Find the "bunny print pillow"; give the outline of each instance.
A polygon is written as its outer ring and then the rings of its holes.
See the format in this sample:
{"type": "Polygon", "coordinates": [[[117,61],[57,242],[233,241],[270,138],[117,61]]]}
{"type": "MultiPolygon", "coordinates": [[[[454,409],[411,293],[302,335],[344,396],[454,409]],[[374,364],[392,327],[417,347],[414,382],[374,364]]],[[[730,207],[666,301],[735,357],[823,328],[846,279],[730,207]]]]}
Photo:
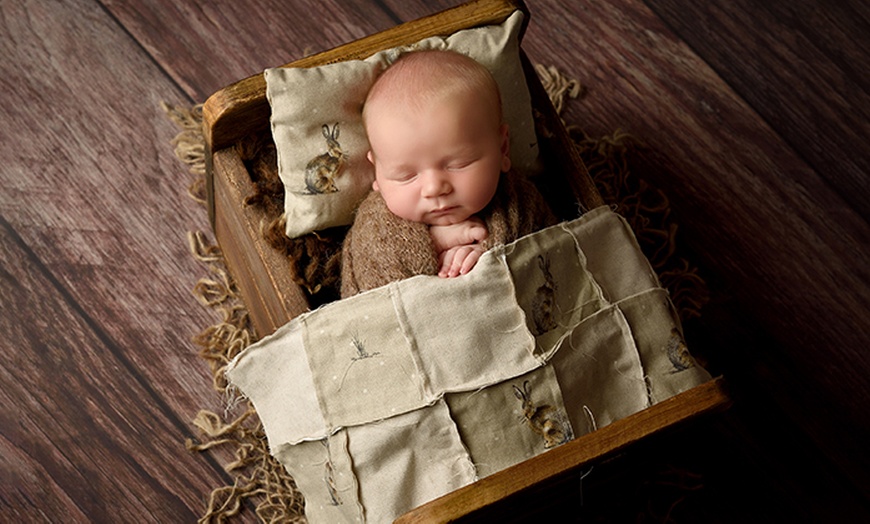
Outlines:
{"type": "Polygon", "coordinates": [[[512,165],[521,172],[531,174],[537,164],[538,152],[532,117],[530,97],[520,61],[518,36],[522,23],[522,13],[517,11],[502,24],[460,31],[446,38],[436,37],[426,39],[404,48],[383,51],[363,60],[351,60],[310,68],[275,68],[264,71],[271,112],[271,125],[278,158],[278,169],[285,191],[286,234],[292,238],[323,229],[351,224],[357,206],[371,189],[375,172],[365,156],[369,148],[362,123],[362,107],[368,91],[379,73],[405,49],[448,49],[466,54],[489,68],[500,87],[506,120],[510,126],[512,165]]]}

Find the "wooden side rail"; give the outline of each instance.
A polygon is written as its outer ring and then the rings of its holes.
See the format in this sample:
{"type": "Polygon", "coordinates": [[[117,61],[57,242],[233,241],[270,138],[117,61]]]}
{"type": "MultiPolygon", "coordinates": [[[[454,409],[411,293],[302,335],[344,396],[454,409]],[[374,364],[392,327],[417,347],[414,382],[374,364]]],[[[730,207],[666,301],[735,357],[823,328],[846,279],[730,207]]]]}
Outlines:
{"type": "Polygon", "coordinates": [[[398,518],[396,524],[463,522],[497,522],[515,513],[524,494],[541,491],[544,486],[557,483],[572,475],[578,475],[592,464],[617,453],[630,445],[658,432],[706,413],[725,409],[732,403],[726,392],[724,379],[718,377],[634,414],[528,460],[496,473],[414,509],[398,518]]]}

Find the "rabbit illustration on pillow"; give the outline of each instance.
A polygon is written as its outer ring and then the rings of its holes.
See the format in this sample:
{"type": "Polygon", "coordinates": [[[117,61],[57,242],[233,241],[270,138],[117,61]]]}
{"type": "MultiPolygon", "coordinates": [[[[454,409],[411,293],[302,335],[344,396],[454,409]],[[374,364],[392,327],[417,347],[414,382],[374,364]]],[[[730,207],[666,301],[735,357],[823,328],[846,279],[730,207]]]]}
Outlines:
{"type": "Polygon", "coordinates": [[[306,194],[321,194],[339,192],[335,179],[339,174],[344,164],[346,156],[342,150],[338,140],[340,131],[339,123],[335,123],[332,128],[325,124],[322,127],[322,134],[326,140],[327,148],[326,152],[315,157],[306,165],[305,176],[306,194]]]}

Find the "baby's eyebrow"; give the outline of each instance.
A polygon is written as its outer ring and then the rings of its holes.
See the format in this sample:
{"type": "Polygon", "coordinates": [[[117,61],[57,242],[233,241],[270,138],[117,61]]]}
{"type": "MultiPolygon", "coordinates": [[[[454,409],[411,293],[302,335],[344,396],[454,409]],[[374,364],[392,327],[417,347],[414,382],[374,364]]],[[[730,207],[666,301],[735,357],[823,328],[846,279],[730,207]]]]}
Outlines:
{"type": "Polygon", "coordinates": [[[411,166],[405,165],[400,165],[398,166],[387,166],[383,171],[384,176],[391,178],[401,178],[407,175],[415,173],[415,170],[411,166]]]}
{"type": "Polygon", "coordinates": [[[449,151],[449,156],[469,156],[477,153],[479,148],[476,144],[467,143],[456,146],[449,151]]]}
{"type": "Polygon", "coordinates": [[[413,166],[407,163],[393,164],[385,163],[385,167],[391,172],[402,171],[412,171],[414,170],[413,166]]]}

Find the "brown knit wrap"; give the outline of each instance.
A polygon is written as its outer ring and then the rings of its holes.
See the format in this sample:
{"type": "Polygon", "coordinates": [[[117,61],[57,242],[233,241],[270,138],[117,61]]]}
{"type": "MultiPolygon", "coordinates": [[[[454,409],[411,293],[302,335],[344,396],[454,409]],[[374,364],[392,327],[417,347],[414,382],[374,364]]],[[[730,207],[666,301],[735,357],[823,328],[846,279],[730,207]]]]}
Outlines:
{"type": "MultiPolygon", "coordinates": [[[[353,224],[345,239],[342,253],[341,294],[343,298],[415,275],[436,275],[440,269],[436,253],[427,225],[404,220],[391,213],[379,192],[372,191],[360,205],[353,224]]],[[[520,237],[556,223],[556,219],[537,189],[530,181],[512,171],[502,175],[496,194],[490,203],[479,215],[486,223],[490,235],[482,244],[485,249],[513,241],[520,237]]]]}

